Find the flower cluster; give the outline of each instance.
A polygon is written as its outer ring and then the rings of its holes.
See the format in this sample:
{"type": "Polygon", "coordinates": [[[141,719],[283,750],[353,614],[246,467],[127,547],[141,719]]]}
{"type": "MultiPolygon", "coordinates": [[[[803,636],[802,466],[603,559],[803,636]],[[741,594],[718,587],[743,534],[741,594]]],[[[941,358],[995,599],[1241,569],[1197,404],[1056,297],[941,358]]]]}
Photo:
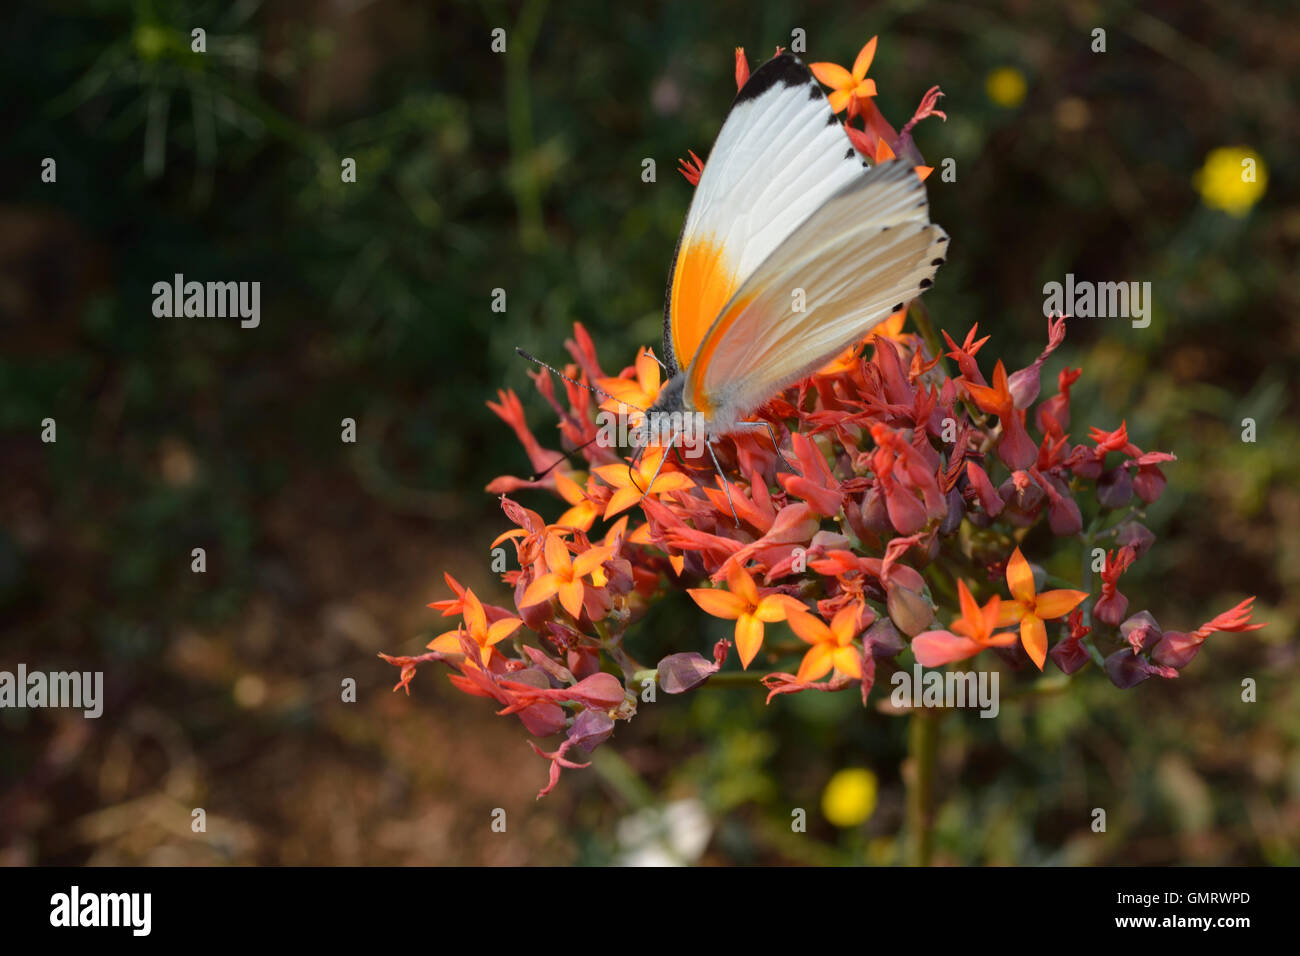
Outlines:
{"type": "MultiPolygon", "coordinates": [[[[1213,631],[1255,631],[1248,600],[1192,632],[1164,632],[1146,611],[1129,616],[1122,575],[1151,548],[1155,537],[1142,523],[1143,509],[1162,494],[1170,453],[1143,451],[1130,440],[1124,423],[1112,430],[1091,427],[1084,441],[1072,440],[1070,391],[1082,370],[1062,369],[1055,393],[1040,400],[1040,371],[1065,337],[1065,318],[1048,319],[1046,345],[1034,363],[1013,372],[979,359],[988,339],[973,326],[959,343],[944,332],[945,350],[921,305],[911,307],[920,333],[903,332],[903,312],[813,376],[772,399],[756,414],[773,429],[746,429],[713,442],[725,479],[714,472],[711,456],[693,460],[653,445],[638,456],[596,441],[597,384],[610,411],[651,407],[662,381],[649,349],[614,376],[602,369],[589,334],[576,324],[561,392],[547,370],[531,373],[538,392],[557,414],[563,452],[545,447],[526,426],[522,400],[506,391],[490,406],[518,437],[538,478],[501,477],[490,484],[512,526],[492,543],[513,545],[519,565],[501,576],[513,592],[513,607],[492,606],[447,574],[454,597],[429,605],[458,623],[416,657],[381,656],[402,670],[398,686],[407,689],[420,663],[439,661],[451,667],[456,688],[495,701],[536,737],[564,734],[553,751],[532,746],[551,766],[542,795],[634,713],[649,682],[670,695],[701,685],[722,668],[734,644],[741,668],[762,668],[769,701],[779,694],[857,688],[865,704],[879,667],[896,668],[901,654],[934,668],[991,650],[1014,669],[1078,671],[1092,661],[1121,689],[1151,677],[1175,678],[1213,631]],[[708,656],[686,647],[647,668],[633,658],[624,639],[651,604],[673,589],[684,590],[705,615],[734,622],[734,638],[716,642],[708,656]],[[552,522],[508,496],[524,488],[551,492],[568,507],[552,522]],[[1084,579],[1061,581],[1031,562],[1069,551],[1084,579]],[[766,644],[767,626],[784,622],[803,645],[797,654],[766,644]]],[[[864,123],[850,135],[871,160],[915,151],[907,134],[917,118],[934,113],[935,89],[900,136],[880,117],[866,73],[876,43],[873,38],[850,70],[815,63],[816,75],[833,89],[832,105],[864,123]]],[[[748,74],[738,50],[737,82],[748,74]]]]}

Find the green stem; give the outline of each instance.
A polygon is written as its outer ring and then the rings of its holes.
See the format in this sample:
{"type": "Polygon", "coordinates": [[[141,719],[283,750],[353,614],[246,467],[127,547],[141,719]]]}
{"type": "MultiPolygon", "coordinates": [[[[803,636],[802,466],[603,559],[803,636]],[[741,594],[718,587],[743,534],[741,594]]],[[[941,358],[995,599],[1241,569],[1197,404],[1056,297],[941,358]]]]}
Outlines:
{"type": "Polygon", "coordinates": [[[934,779],[938,745],[940,715],[918,708],[909,717],[909,771],[907,775],[907,808],[909,843],[909,861],[912,866],[930,866],[933,848],[934,779]]]}

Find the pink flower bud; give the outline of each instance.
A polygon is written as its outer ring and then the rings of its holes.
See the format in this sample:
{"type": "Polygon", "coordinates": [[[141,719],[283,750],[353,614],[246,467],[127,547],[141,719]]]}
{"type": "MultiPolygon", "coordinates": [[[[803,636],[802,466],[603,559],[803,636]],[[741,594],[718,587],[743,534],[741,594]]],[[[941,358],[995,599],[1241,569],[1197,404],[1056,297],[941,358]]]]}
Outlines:
{"type": "Polygon", "coordinates": [[[906,635],[913,637],[925,631],[934,622],[934,607],[923,594],[892,582],[886,583],[886,603],[890,619],[906,635]]]}

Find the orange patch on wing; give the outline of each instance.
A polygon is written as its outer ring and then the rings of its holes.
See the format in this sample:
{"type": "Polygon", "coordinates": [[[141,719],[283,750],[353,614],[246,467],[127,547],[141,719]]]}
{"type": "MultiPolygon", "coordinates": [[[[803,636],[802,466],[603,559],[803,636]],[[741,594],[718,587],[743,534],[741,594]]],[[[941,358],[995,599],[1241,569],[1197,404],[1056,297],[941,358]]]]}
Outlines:
{"type": "Polygon", "coordinates": [[[673,279],[670,306],[670,322],[674,355],[679,367],[685,368],[690,364],[706,333],[735,290],[734,278],[726,260],[722,245],[709,239],[700,239],[680,249],[673,279]]]}
{"type": "Polygon", "coordinates": [[[724,337],[729,327],[753,300],[754,295],[749,295],[732,303],[718,320],[716,328],[704,344],[691,366],[691,392],[690,396],[693,408],[706,416],[711,416],[715,410],[704,390],[704,382],[709,364],[719,343],[724,337]]]}

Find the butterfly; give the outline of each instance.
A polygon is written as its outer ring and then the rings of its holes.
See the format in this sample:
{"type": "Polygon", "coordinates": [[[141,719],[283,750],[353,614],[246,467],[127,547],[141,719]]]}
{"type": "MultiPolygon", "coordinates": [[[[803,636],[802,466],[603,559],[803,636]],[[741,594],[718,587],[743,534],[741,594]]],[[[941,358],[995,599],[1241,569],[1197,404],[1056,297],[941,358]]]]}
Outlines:
{"type": "Polygon", "coordinates": [[[703,169],[679,239],[667,283],[664,317],[663,361],[668,375],[650,414],[696,413],[710,436],[724,435],[751,424],[744,419],[786,387],[815,372],[933,284],[933,276],[943,262],[949,236],[929,220],[926,191],[912,164],[900,159],[869,166],[854,148],[812,72],[794,55],[784,52],[755,70],[736,96],[703,169]]]}
{"type": "Polygon", "coordinates": [[[683,423],[695,423],[717,465],[710,440],[749,427],[764,427],[777,444],[769,423],[746,418],[787,387],[815,372],[929,287],[944,258],[949,236],[930,221],[926,191],[912,164],[898,159],[869,165],[855,149],[819,83],[801,60],[787,51],[758,67],[738,92],[701,173],[670,267],[665,297],[662,363],[668,375],[647,415],[666,448],[683,436],[683,423]]]}

